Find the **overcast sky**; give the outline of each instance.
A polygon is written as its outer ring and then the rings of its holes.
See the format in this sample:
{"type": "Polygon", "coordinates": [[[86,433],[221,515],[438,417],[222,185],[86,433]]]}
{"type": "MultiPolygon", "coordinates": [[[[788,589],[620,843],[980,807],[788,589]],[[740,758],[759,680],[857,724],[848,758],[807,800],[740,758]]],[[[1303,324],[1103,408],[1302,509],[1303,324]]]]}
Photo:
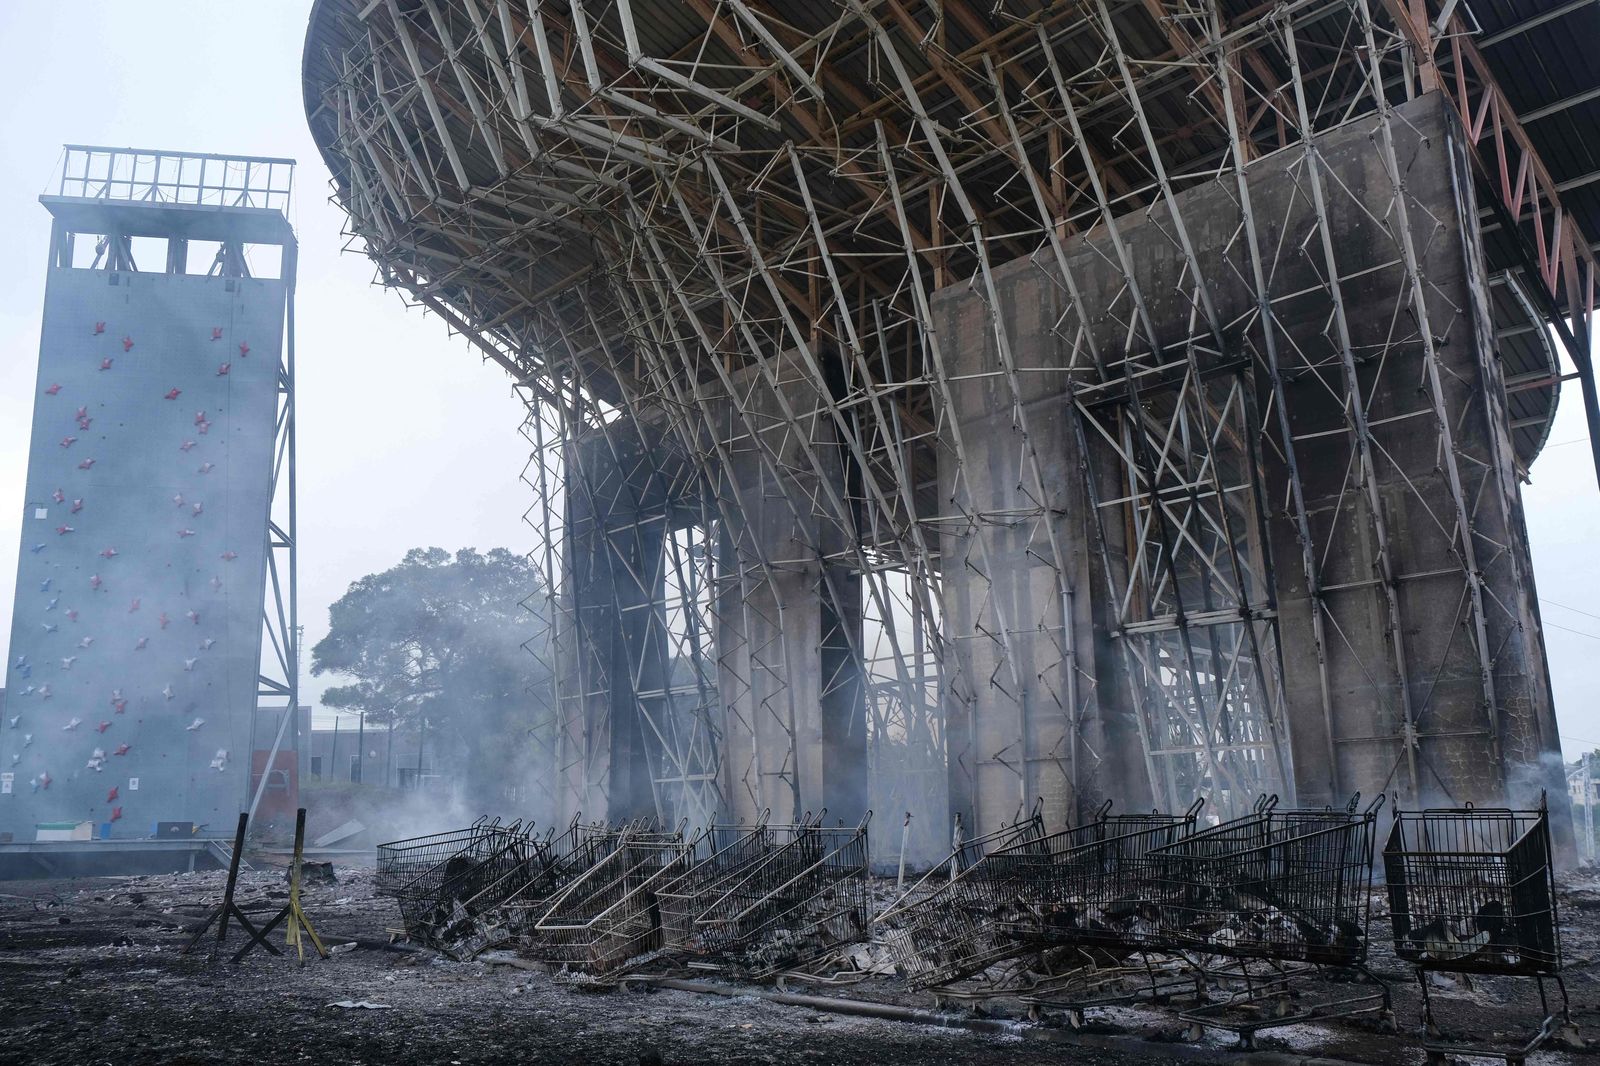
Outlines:
{"type": "MultiPolygon", "coordinates": [[[[0,212],[6,236],[0,262],[0,642],[8,642],[50,218],[36,198],[45,191],[66,142],[298,158],[300,162],[292,220],[299,235],[298,374],[301,611],[308,647],[326,633],[327,606],[360,576],[391,566],[412,546],[530,549],[533,538],[521,518],[533,499],[519,478],[529,450],[518,432],[521,409],[502,370],[482,363],[463,339],[448,337],[442,321],[403,306],[399,295],[372,287],[373,268],[363,256],[343,252],[342,214],[328,203],[328,176],[307,132],[301,101],[300,62],[307,0],[102,0],[0,1],[0,212]]],[[[1551,439],[1524,493],[1566,755],[1600,743],[1600,504],[1578,390],[1569,386],[1551,439]]],[[[307,679],[307,693],[315,697],[329,681],[307,679]]]]}

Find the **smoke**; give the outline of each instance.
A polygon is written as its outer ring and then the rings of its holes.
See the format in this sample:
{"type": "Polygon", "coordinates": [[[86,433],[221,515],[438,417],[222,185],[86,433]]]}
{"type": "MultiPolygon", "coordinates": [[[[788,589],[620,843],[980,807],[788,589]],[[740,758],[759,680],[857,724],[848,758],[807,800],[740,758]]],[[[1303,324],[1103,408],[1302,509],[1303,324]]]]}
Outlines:
{"type": "Polygon", "coordinates": [[[505,549],[445,551],[413,548],[395,568],[357,581],[330,609],[330,631],[313,650],[313,674],[332,673],[349,681],[326,690],[323,701],[330,707],[363,713],[373,728],[395,727],[393,739],[401,752],[383,777],[420,766],[423,771],[408,789],[358,789],[360,800],[321,796],[324,807],[360,808],[358,816],[381,840],[420,835],[464,826],[482,817],[550,823],[556,812],[549,784],[554,780],[553,683],[540,579],[527,560],[505,549]]]}

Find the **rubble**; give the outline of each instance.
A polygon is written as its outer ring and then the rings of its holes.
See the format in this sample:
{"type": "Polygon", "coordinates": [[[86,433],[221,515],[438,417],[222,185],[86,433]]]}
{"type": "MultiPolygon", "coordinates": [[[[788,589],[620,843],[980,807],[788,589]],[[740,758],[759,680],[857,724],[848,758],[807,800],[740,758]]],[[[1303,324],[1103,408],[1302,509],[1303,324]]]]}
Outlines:
{"type": "MultiPolygon", "coordinates": [[[[505,951],[523,966],[497,965],[499,957],[461,963],[430,952],[387,949],[396,921],[394,899],[376,893],[375,869],[341,865],[338,886],[305,885],[306,898],[329,942],[359,947],[302,967],[257,953],[238,965],[178,953],[188,928],[221,900],[226,872],[7,884],[0,896],[0,1042],[5,1058],[34,1063],[102,1061],[111,1047],[121,1064],[262,1062],[268,1032],[271,1061],[410,1062],[583,1062],[592,1066],[634,1066],[653,1050],[669,1066],[775,1062],[853,1066],[969,1062],[987,1066],[1030,1066],[1035,1062],[1150,1063],[1220,1055],[1231,1041],[1219,1035],[1189,1046],[1172,1010],[1138,1003],[1097,1010],[1085,1032],[1027,1022],[1028,1005],[1008,998],[987,1002],[979,1017],[959,1006],[937,1010],[932,995],[850,959],[870,959],[883,948],[856,944],[836,964],[845,981],[790,985],[787,994],[720,975],[714,980],[737,995],[707,995],[631,982],[589,988],[555,980],[540,964],[505,951]],[[900,1010],[919,1020],[910,1025],[841,1013],[863,1002],[900,1010]],[[839,1011],[773,1000],[805,998],[836,998],[839,1011]],[[328,1002],[384,1003],[390,1010],[328,1009],[328,1002]]],[[[1380,934],[1372,940],[1370,967],[1393,988],[1401,1035],[1378,1034],[1359,1020],[1298,1025],[1262,1035],[1263,1051],[1381,1063],[1417,1058],[1420,1004],[1414,979],[1380,934]]],[[[1592,1039],[1600,1030],[1600,879],[1587,875],[1560,881],[1568,985],[1579,1030],[1592,1039]]],[[[1533,997],[1513,979],[1488,976],[1469,989],[1434,990],[1434,1009],[1452,1030],[1489,1035],[1515,1032],[1533,997]]],[[[281,908],[281,869],[241,871],[236,900],[253,917],[281,908]]],[[[896,898],[893,879],[873,880],[869,887],[880,907],[896,898]]],[[[1385,897],[1372,896],[1374,928],[1389,920],[1385,897]]],[[[1551,1050],[1540,1062],[1585,1061],[1551,1050]]]]}

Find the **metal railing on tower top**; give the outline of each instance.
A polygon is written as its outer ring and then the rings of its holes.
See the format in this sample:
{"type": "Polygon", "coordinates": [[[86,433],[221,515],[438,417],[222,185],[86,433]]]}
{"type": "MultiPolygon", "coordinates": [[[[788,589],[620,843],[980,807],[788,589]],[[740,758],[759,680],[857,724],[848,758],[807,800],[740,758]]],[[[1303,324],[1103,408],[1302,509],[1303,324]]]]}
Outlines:
{"type": "Polygon", "coordinates": [[[225,155],[67,144],[64,149],[57,188],[58,195],[90,199],[272,209],[287,212],[292,193],[295,161],[287,158],[225,155]]]}

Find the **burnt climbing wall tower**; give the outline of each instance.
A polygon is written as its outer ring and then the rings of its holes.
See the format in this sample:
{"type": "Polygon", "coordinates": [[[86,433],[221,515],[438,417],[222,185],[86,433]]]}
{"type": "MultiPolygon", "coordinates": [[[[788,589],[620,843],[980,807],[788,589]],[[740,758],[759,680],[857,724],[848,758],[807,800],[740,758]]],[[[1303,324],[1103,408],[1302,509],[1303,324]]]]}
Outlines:
{"type": "MultiPolygon", "coordinates": [[[[156,821],[193,821],[218,836],[231,832],[236,812],[253,804],[268,756],[251,761],[256,746],[278,747],[294,701],[292,453],[292,347],[285,348],[285,317],[292,300],[296,243],[284,214],[292,182],[292,161],[72,147],[67,148],[58,194],[41,197],[53,220],[17,585],[7,678],[11,698],[0,738],[0,770],[8,775],[0,802],[0,831],[19,843],[34,840],[39,823],[93,822],[99,835],[145,837],[156,821]],[[255,740],[263,695],[283,705],[255,740]]],[[[280,793],[288,778],[281,762],[267,780],[280,793]]]]}

